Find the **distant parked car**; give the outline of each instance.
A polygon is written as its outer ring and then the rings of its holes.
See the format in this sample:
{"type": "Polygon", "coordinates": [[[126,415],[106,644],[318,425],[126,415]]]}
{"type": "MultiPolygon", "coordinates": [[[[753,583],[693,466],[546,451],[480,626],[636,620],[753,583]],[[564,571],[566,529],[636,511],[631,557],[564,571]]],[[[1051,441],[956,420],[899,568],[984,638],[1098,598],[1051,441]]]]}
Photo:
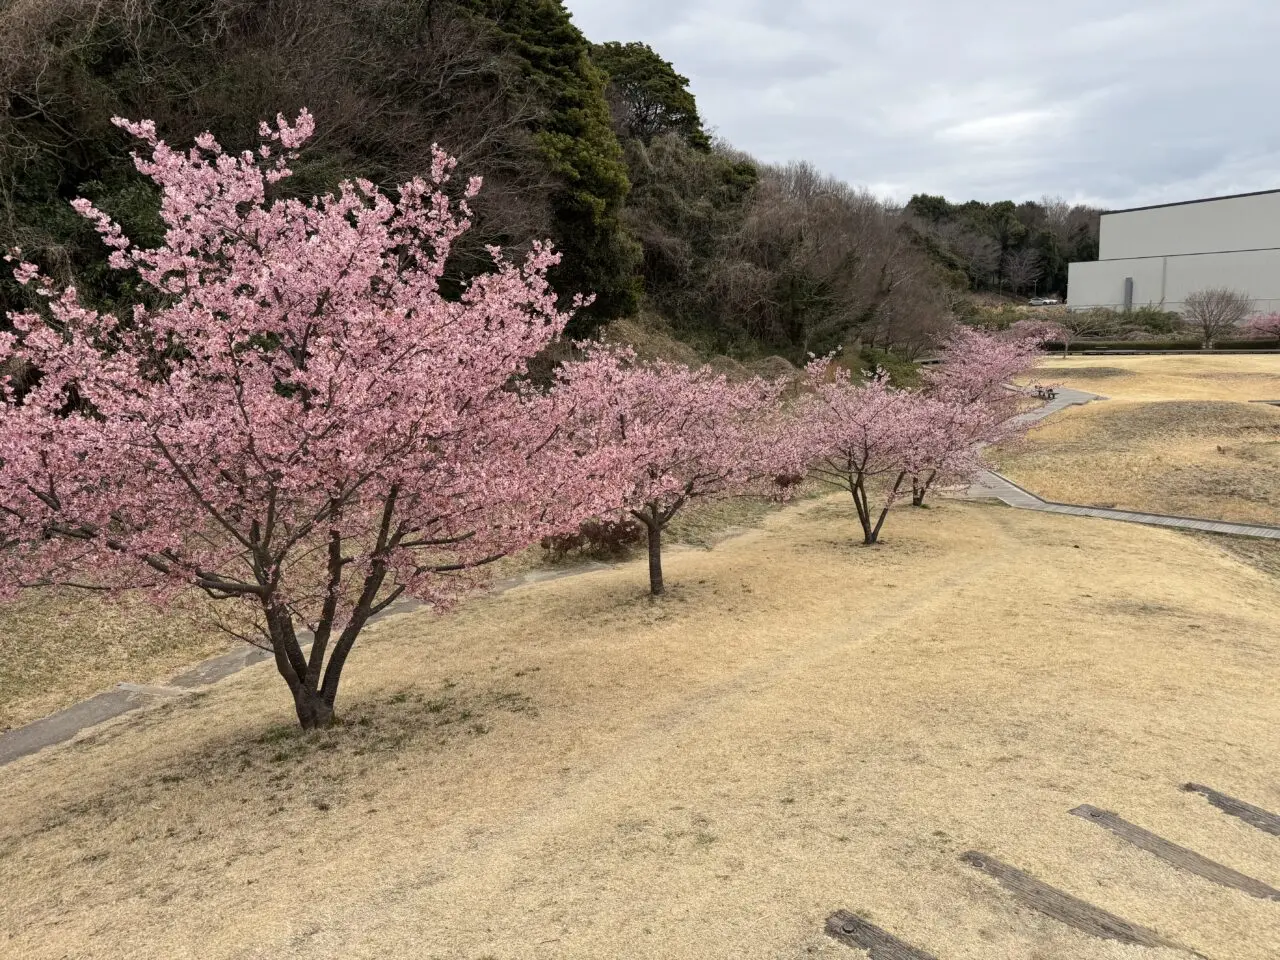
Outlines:
{"type": "Polygon", "coordinates": [[[1029,300],[1029,304],[1034,306],[1051,305],[1057,305],[1060,301],[1055,298],[1046,298],[1036,297],[1029,300]]]}

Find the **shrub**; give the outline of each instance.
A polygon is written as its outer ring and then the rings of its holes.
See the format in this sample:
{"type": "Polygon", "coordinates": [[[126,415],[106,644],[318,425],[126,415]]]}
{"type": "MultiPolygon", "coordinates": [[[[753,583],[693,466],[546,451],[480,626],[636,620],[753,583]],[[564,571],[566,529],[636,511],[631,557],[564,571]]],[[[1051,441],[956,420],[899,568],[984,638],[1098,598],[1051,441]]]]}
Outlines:
{"type": "Polygon", "coordinates": [[[892,385],[899,388],[912,388],[919,384],[920,378],[918,365],[896,353],[877,348],[864,348],[860,351],[858,366],[868,376],[873,375],[877,368],[887,372],[892,385]]]}
{"type": "Polygon", "coordinates": [[[1180,331],[1184,325],[1182,316],[1176,312],[1162,310],[1152,305],[1134,308],[1128,315],[1121,315],[1120,322],[1149,334],[1164,335],[1173,335],[1180,331]]]}
{"type": "Polygon", "coordinates": [[[605,559],[619,558],[627,555],[631,548],[643,542],[647,535],[643,525],[628,516],[612,519],[598,518],[582,522],[576,532],[545,537],[541,541],[541,546],[551,560],[560,561],[571,553],[605,559]]]}
{"type": "MultiPolygon", "coordinates": [[[[1155,351],[1175,351],[1198,350],[1202,347],[1200,342],[1195,340],[1124,340],[1090,341],[1073,340],[1070,346],[1070,352],[1075,353],[1103,350],[1118,351],[1132,350],[1155,351]]],[[[1062,341],[1047,341],[1040,346],[1047,352],[1062,352],[1063,346],[1062,341]]]]}
{"type": "Polygon", "coordinates": [[[967,325],[990,331],[1003,331],[1019,320],[1027,317],[1027,309],[1019,305],[1003,304],[996,307],[986,307],[966,301],[964,308],[956,311],[958,318],[967,325]]]}
{"type": "Polygon", "coordinates": [[[1224,350],[1280,350],[1280,339],[1246,339],[1244,340],[1219,340],[1214,343],[1213,349],[1224,350]]]}

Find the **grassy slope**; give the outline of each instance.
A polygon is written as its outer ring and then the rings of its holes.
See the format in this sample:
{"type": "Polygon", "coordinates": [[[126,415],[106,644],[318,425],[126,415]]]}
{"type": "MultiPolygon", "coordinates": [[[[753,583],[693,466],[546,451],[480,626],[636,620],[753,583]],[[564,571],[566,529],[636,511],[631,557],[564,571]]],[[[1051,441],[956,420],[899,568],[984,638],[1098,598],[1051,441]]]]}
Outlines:
{"type": "Polygon", "coordinates": [[[772,513],[763,527],[708,551],[676,551],[667,562],[674,595],[658,605],[645,600],[643,563],[525,588],[472,603],[446,620],[413,613],[383,622],[353,661],[339,729],[303,739],[294,734],[279,680],[259,666],[193,700],[134,715],[81,741],[11,765],[0,780],[0,929],[9,932],[0,952],[21,957],[275,957],[418,958],[843,956],[849,951],[819,933],[829,911],[849,907],[950,960],[1119,960],[1133,951],[1036,917],[956,858],[969,847],[987,851],[1081,897],[1214,956],[1264,960],[1280,936],[1275,906],[1182,874],[1065,811],[1087,801],[1263,880],[1280,885],[1272,838],[1222,815],[1176,785],[1202,781],[1271,809],[1280,808],[1272,750],[1280,735],[1276,581],[1209,544],[1163,530],[943,501],[932,511],[896,511],[881,549],[855,548],[856,523],[843,497],[772,513]]]}
{"type": "MultiPolygon", "coordinates": [[[[120,682],[159,683],[199,660],[242,645],[215,627],[207,615],[210,608],[194,598],[166,615],[140,602],[106,603],[99,595],[67,590],[32,592],[12,603],[0,604],[0,733],[50,714],[120,682]]],[[[676,516],[666,536],[669,551],[684,546],[704,548],[761,523],[778,506],[761,500],[745,498],[690,506],[676,516]]],[[[549,566],[546,554],[537,546],[497,563],[491,574],[499,581],[549,566]]],[[[592,558],[571,554],[555,566],[565,567],[584,563],[592,558]]]]}
{"type": "Polygon", "coordinates": [[[68,590],[31,592],[10,603],[0,604],[0,733],[67,706],[119,682],[156,683],[196,661],[231,648],[237,642],[209,628],[197,609],[178,609],[167,617],[138,602],[105,603],[99,595],[68,590]]]}
{"type": "Polygon", "coordinates": [[[1240,521],[1280,524],[1280,408],[1247,402],[1258,399],[1280,399],[1280,357],[1208,357],[1081,358],[1043,363],[1040,377],[1107,396],[1111,400],[1065,411],[1032,433],[1026,443],[999,456],[1000,466],[1011,478],[1044,497],[1062,501],[1240,521]]]}

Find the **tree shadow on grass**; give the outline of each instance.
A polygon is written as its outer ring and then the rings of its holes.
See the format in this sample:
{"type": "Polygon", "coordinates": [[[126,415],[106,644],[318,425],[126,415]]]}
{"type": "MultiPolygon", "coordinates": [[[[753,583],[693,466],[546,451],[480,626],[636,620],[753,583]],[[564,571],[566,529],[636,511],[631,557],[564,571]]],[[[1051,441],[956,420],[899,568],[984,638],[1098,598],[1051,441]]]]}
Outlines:
{"type": "MultiPolygon", "coordinates": [[[[407,690],[352,699],[331,728],[305,732],[294,723],[276,723],[264,717],[261,723],[191,741],[190,749],[157,760],[143,755],[124,762],[91,793],[68,797],[67,801],[28,809],[29,817],[16,819],[3,847],[19,849],[23,839],[58,829],[74,822],[77,832],[88,835],[141,807],[199,805],[201,797],[239,797],[248,814],[261,819],[305,807],[325,811],[349,801],[364,776],[389,766],[399,766],[435,751],[442,751],[491,732],[504,713],[537,717],[538,709],[528,694],[511,690],[466,690],[447,680],[432,691],[407,690]]],[[[173,720],[179,711],[208,709],[205,692],[164,704],[129,722],[76,741],[68,749],[86,752],[121,736],[139,736],[139,721],[147,727],[173,720]]],[[[170,825],[162,836],[172,838],[184,832],[182,825],[170,825]]]]}

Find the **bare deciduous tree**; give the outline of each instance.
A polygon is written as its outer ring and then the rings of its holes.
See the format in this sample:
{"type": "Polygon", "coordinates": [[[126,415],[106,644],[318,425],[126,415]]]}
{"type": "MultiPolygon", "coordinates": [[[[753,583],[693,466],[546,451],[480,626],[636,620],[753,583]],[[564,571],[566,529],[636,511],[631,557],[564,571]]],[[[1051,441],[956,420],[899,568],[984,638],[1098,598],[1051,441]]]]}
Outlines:
{"type": "Polygon", "coordinates": [[[934,268],[906,226],[903,212],[865,191],[855,189],[803,162],[780,167],[764,166],[739,228],[724,241],[709,286],[715,292],[708,308],[722,318],[722,325],[741,327],[750,337],[800,353],[821,352],[857,341],[868,347],[899,347],[909,352],[923,348],[947,317],[934,268]]]}
{"type": "Polygon", "coordinates": [[[999,244],[991,238],[975,231],[956,221],[944,221],[935,226],[932,231],[934,237],[959,263],[974,283],[987,283],[998,271],[1001,253],[999,244]]]}
{"type": "Polygon", "coordinates": [[[1024,291],[1043,276],[1044,271],[1042,257],[1036,249],[1027,248],[1010,252],[1005,258],[1002,274],[1016,293],[1024,291]]]}
{"type": "Polygon", "coordinates": [[[1114,328],[1114,316],[1110,311],[1103,309],[1092,309],[1088,310],[1067,311],[1053,318],[1061,329],[1064,357],[1068,356],[1071,343],[1081,338],[1101,336],[1111,332],[1114,328]]]}
{"type": "Polygon", "coordinates": [[[1207,349],[1212,347],[1215,340],[1240,325],[1253,309],[1253,303],[1247,294],[1225,288],[1210,288],[1188,294],[1184,302],[1184,316],[1187,322],[1199,331],[1203,347],[1207,349]]]}

